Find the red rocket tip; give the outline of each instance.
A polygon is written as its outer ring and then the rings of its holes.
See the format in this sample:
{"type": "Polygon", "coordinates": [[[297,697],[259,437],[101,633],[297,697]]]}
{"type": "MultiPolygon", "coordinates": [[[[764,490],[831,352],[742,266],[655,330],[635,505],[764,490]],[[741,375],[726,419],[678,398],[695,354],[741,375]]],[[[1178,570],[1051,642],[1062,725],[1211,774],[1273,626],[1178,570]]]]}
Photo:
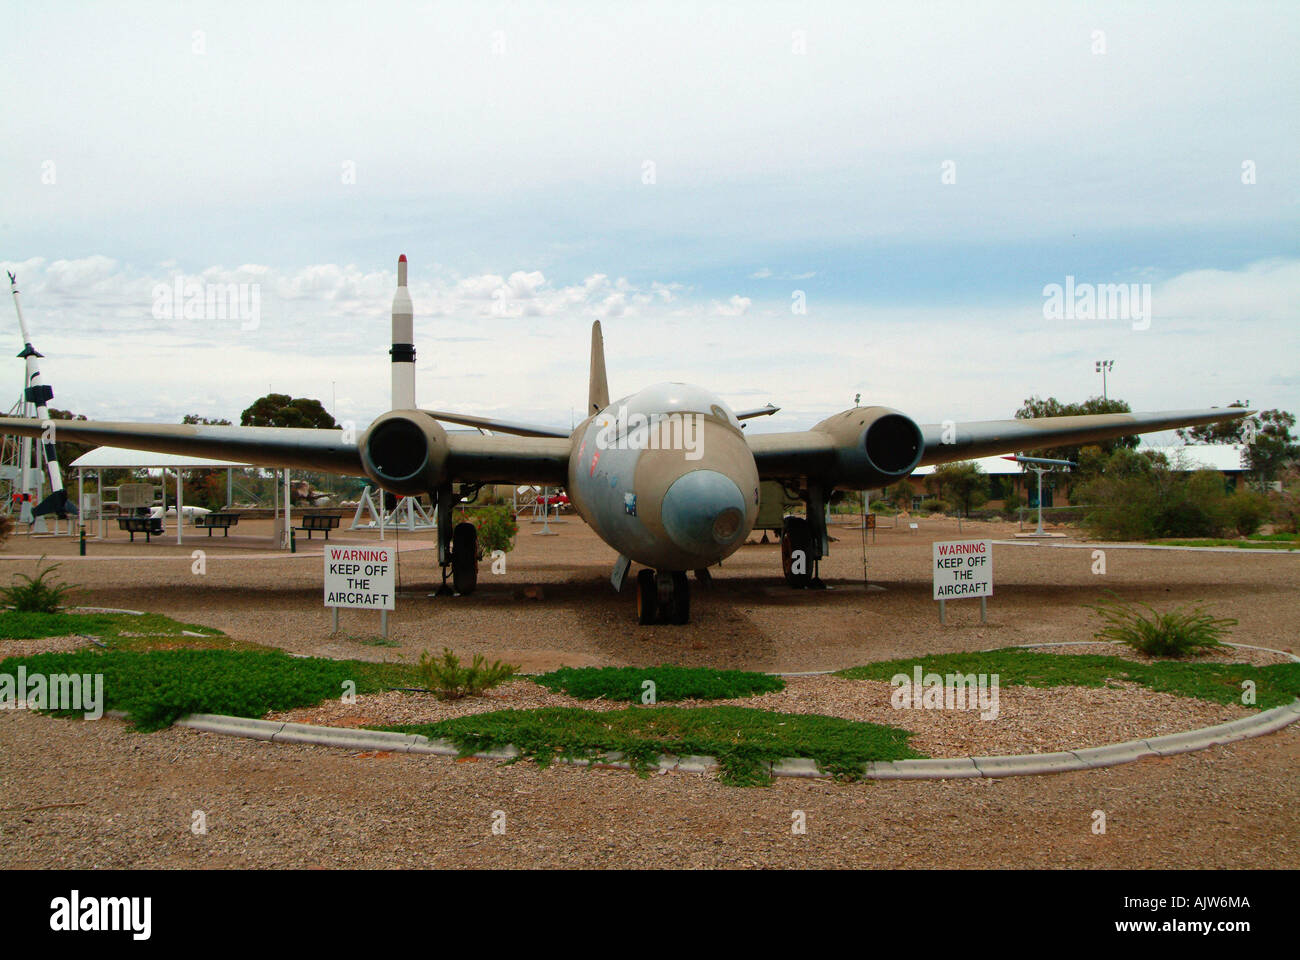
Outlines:
{"type": "Polygon", "coordinates": [[[407,262],[407,258],[405,254],[403,254],[399,256],[399,262],[407,262]]]}

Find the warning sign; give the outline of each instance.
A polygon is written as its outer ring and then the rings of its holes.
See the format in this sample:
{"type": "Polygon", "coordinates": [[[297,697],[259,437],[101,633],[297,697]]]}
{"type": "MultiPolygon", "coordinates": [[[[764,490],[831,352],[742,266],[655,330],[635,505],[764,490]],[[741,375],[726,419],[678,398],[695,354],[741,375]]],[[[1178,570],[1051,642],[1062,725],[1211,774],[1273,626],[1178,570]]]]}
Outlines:
{"type": "Polygon", "coordinates": [[[940,542],[933,543],[933,599],[942,600],[992,596],[993,589],[992,541],[988,540],[940,542]]]}
{"type": "Polygon", "coordinates": [[[395,610],[395,558],[393,548],[384,546],[376,547],[337,546],[326,544],[324,556],[324,606],[388,610],[395,610]]]}

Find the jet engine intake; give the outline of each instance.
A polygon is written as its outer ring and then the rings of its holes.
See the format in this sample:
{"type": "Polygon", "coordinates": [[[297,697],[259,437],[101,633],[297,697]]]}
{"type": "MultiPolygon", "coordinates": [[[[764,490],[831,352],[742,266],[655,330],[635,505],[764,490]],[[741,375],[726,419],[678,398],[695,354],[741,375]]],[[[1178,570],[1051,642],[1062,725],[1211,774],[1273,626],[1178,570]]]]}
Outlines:
{"type": "Polygon", "coordinates": [[[368,477],[384,489],[402,495],[419,495],[437,489],[445,477],[448,446],[446,431],[436,420],[419,410],[401,411],[395,410],[382,415],[373,422],[362,437],[359,446],[363,466],[368,477]]]}
{"type": "Polygon", "coordinates": [[[915,421],[896,410],[880,406],[851,408],[820,423],[812,429],[829,434],[835,441],[836,464],[833,477],[829,478],[837,488],[862,489],[885,484],[906,476],[917,466],[924,452],[923,433],[915,421]]]}

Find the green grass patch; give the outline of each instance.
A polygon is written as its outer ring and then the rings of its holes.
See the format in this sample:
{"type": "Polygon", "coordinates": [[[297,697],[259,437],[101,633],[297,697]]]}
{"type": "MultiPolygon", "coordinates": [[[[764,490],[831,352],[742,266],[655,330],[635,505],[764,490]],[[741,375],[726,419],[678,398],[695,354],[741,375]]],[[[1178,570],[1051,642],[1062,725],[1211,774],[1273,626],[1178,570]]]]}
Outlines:
{"type": "Polygon", "coordinates": [[[647,680],[654,683],[655,702],[663,703],[690,699],[707,700],[740,698],[779,691],[786,687],[782,678],[756,672],[661,665],[654,667],[603,667],[563,668],[531,679],[555,692],[561,692],[579,699],[590,700],[601,698],[612,701],[641,703],[647,680]]]}
{"type": "Polygon", "coordinates": [[[1189,547],[1221,547],[1226,546],[1247,549],[1295,550],[1300,549],[1300,544],[1292,536],[1284,540],[1267,540],[1259,539],[1245,540],[1220,538],[1156,540],[1146,542],[1155,545],[1189,547]]]}
{"type": "Polygon", "coordinates": [[[788,757],[813,758],[824,771],[845,779],[859,779],[864,763],[923,757],[908,745],[909,732],[892,727],[825,716],[790,714],[732,706],[695,708],[668,707],[636,708],[602,712],[579,708],[551,708],[495,711],[428,724],[393,726],[381,728],[451,740],[464,755],[513,744],[523,757],[545,765],[557,758],[596,759],[606,752],[619,751],[638,773],[645,774],[661,754],[714,756],[720,764],[720,779],[732,785],[764,785],[771,779],[762,764],[788,757]]]}
{"type": "Polygon", "coordinates": [[[889,681],[897,674],[911,675],[918,664],[924,673],[951,674],[998,674],[1000,685],[1101,687],[1119,681],[1133,682],[1153,690],[1225,704],[1242,704],[1243,682],[1249,680],[1255,683],[1256,704],[1243,704],[1264,710],[1289,703],[1300,696],[1300,663],[1286,663],[1261,667],[1246,664],[1200,663],[1164,660],[1142,663],[1114,656],[1054,654],[1016,648],[1006,648],[989,652],[948,654],[875,663],[836,672],[835,677],[889,681]]]}
{"type": "Polygon", "coordinates": [[[148,613],[141,615],[110,613],[57,613],[0,611],[0,653],[4,653],[2,641],[6,639],[30,639],[50,636],[87,635],[107,641],[120,639],[125,642],[140,639],[182,638],[187,640],[216,639],[224,636],[221,632],[212,628],[180,622],[159,614],[148,613]],[[186,630],[204,634],[204,638],[185,637],[186,630]],[[148,636],[136,638],[122,634],[139,634],[148,636]]]}
{"type": "Polygon", "coordinates": [[[87,649],[69,653],[48,653],[0,660],[0,673],[14,675],[20,665],[30,674],[104,674],[104,709],[124,710],[138,730],[160,730],[188,713],[212,713],[257,718],[269,711],[312,705],[343,695],[345,681],[355,682],[357,694],[411,684],[410,666],[317,658],[298,658],[273,650],[250,651],[213,649],[136,651],[87,649]]]}

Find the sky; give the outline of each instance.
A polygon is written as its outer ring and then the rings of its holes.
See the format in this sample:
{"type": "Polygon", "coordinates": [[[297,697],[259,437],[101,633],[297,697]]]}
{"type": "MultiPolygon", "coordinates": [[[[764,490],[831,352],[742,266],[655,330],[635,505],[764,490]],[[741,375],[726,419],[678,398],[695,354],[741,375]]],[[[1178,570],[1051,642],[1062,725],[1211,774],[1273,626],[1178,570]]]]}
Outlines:
{"type": "MultiPolygon", "coordinates": [[[[564,425],[584,409],[590,322],[602,320],[614,396],[666,379],[701,384],[740,408],[775,402],[782,412],[749,429],[802,429],[861,400],[895,407],[923,422],[1009,418],[1030,394],[1075,401],[1102,393],[1095,360],[1114,359],[1107,390],[1140,411],[1221,406],[1236,400],[1300,412],[1300,8],[1293,3],[1068,4],[660,3],[183,4],[1,3],[0,263],[17,274],[26,318],[59,407],[97,418],[175,422],[186,413],[232,418],[267,390],[318,398],[340,419],[363,425],[388,407],[389,316],[398,254],[408,255],[416,324],[417,398],[421,406],[564,425]],[[162,294],[180,283],[256,290],[256,318],[192,315],[162,294]],[[1047,289],[1131,284],[1144,311],[1049,310],[1047,289]]],[[[12,307],[0,343],[22,347],[12,307]]],[[[11,394],[17,400],[23,371],[12,359],[11,394]]]]}

